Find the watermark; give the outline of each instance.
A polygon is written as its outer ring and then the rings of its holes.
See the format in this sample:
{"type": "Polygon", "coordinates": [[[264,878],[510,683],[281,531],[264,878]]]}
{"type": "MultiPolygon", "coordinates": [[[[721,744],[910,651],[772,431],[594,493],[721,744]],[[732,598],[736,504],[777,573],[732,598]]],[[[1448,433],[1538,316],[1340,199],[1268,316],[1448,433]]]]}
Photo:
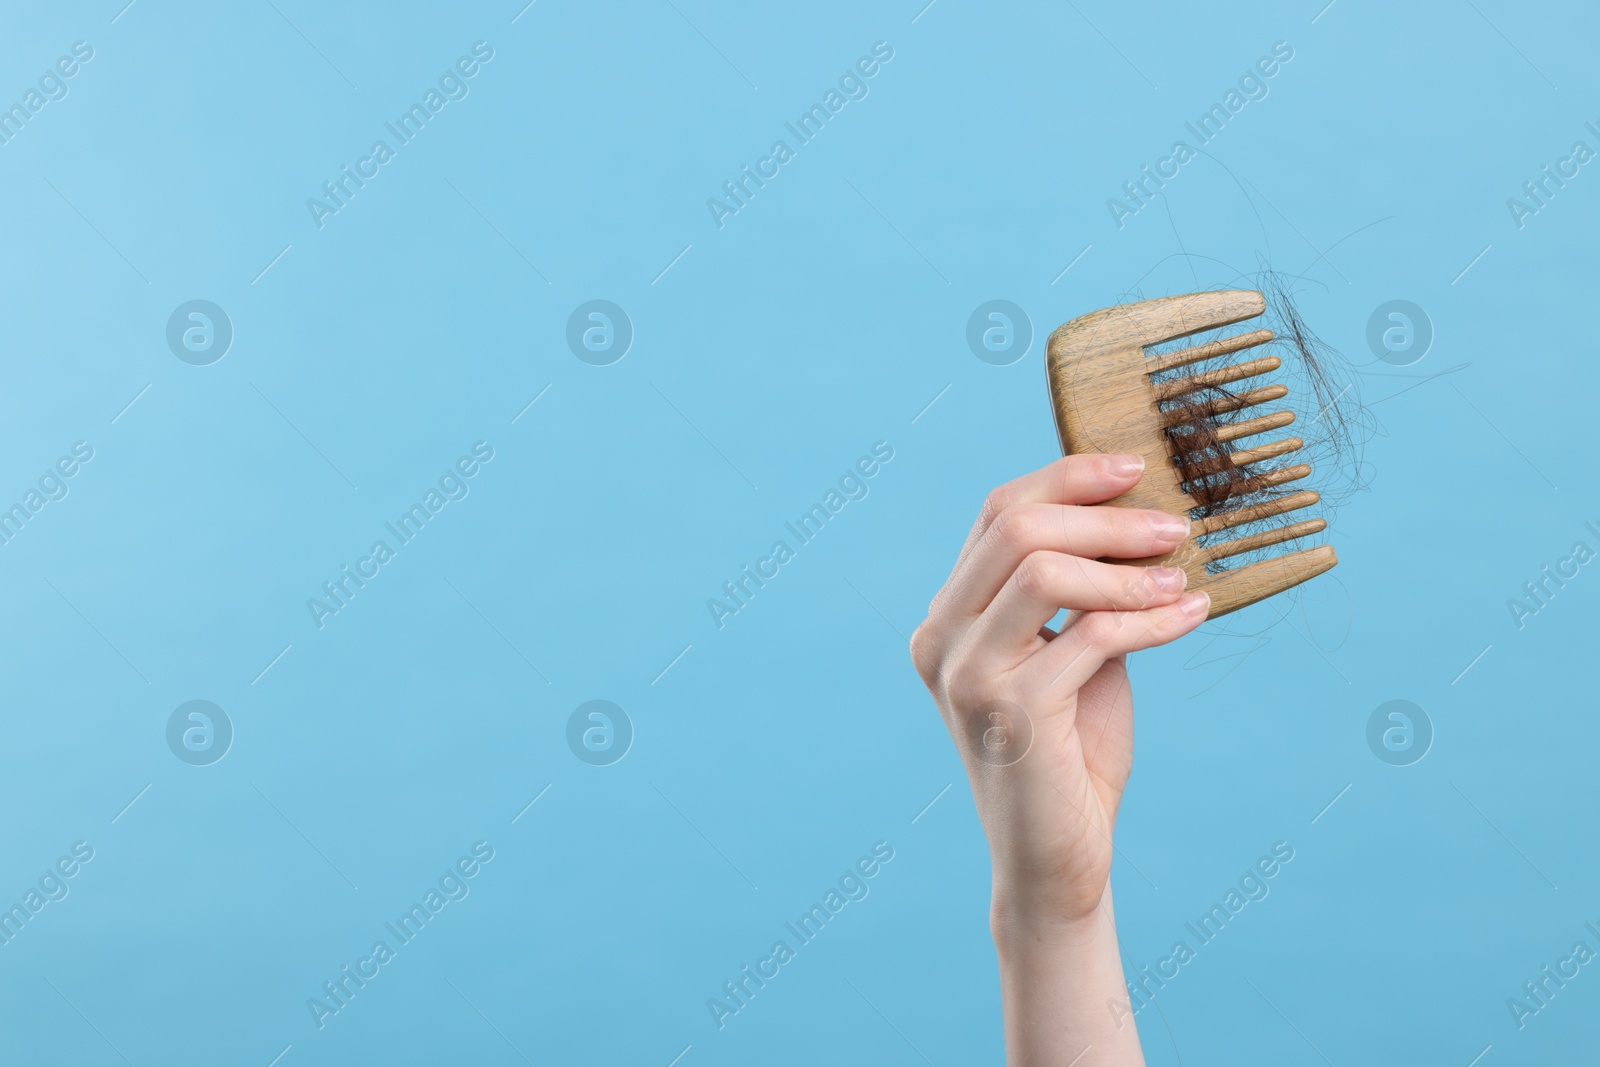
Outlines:
{"type": "Polygon", "coordinates": [[[621,360],[630,350],[634,335],[631,319],[620,306],[608,300],[596,299],[580,305],[570,315],[566,328],[567,345],[579,359],[593,366],[608,366],[621,360]]]}
{"type": "Polygon", "coordinates": [[[620,761],[630,750],[634,735],[631,719],[623,709],[611,701],[596,699],[581,704],[570,714],[566,727],[566,737],[569,748],[580,761],[593,766],[608,766],[620,761]]]}
{"type": "Polygon", "coordinates": [[[1015,363],[1027,355],[1033,339],[1033,328],[1030,318],[1021,307],[1010,301],[996,299],[980,305],[970,315],[966,329],[966,338],[969,348],[978,359],[993,366],[1007,366],[1015,363]]]}
{"type": "MultiPolygon", "coordinates": [[[[1538,578],[1523,583],[1522,597],[1508,597],[1507,608],[1519,631],[1525,628],[1527,621],[1545,609],[1562,589],[1580,574],[1582,567],[1595,558],[1597,552],[1586,540],[1580,539],[1574,542],[1566,556],[1557,559],[1555,564],[1542,564],[1538,578]]],[[[1584,529],[1600,543],[1600,530],[1594,522],[1585,522],[1584,529]]]]}
{"type": "Polygon", "coordinates": [[[399,548],[409,544],[449,502],[465,500],[470,491],[469,483],[495,456],[494,448],[486,441],[480,440],[471,447],[471,455],[463,455],[441,475],[436,484],[428,488],[420,501],[384,526],[395,541],[393,547],[384,538],[375,541],[367,554],[357,560],[353,569],[349,564],[343,565],[336,578],[323,583],[324,598],[310,597],[305,604],[318,630],[325,629],[326,619],[344,610],[367,583],[382,574],[381,568],[396,559],[399,548]]]}
{"type": "MultiPolygon", "coordinates": [[[[1540,213],[1566,184],[1582,173],[1580,168],[1596,157],[1596,150],[1580,139],[1574,142],[1568,154],[1558,159],[1553,167],[1549,164],[1541,164],[1539,176],[1523,183],[1520,197],[1515,196],[1507,198],[1506,205],[1513,222],[1519,231],[1526,228],[1526,220],[1540,213]]],[[[1600,131],[1592,121],[1585,121],[1585,129],[1600,142],[1600,131]]]]}
{"type": "Polygon", "coordinates": [[[94,448],[86,441],[81,440],[74,443],[69,455],[63,455],[41,475],[36,484],[25,491],[18,502],[7,508],[0,508],[0,546],[8,545],[27,523],[50,503],[64,500],[70,492],[68,483],[94,456],[94,448]]]}
{"type": "Polygon", "coordinates": [[[28,888],[19,902],[0,912],[0,945],[8,945],[49,903],[63,901],[71,891],[69,883],[95,855],[94,849],[88,842],[81,840],[71,846],[70,853],[64,854],[42,874],[35,885],[28,888]]]}
{"type": "Polygon", "coordinates": [[[463,855],[426,889],[420,901],[413,904],[395,920],[384,923],[384,928],[394,941],[382,937],[372,944],[366,955],[357,959],[354,966],[343,964],[333,980],[324,981],[321,994],[307,999],[306,1006],[318,1031],[325,1028],[326,1020],[347,1008],[358,993],[383,973],[383,969],[397,958],[400,949],[410,944],[448,904],[465,900],[470,893],[470,881],[496,856],[493,847],[486,841],[480,840],[472,845],[470,853],[463,855]]]}
{"type": "MultiPolygon", "coordinates": [[[[1596,952],[1586,941],[1580,940],[1574,944],[1566,956],[1558,959],[1553,967],[1549,964],[1542,965],[1537,977],[1523,983],[1523,996],[1508,997],[1507,1008],[1519,1031],[1525,1029],[1527,1020],[1543,1011],[1567,983],[1580,975],[1582,967],[1596,958],[1596,952]]],[[[1584,927],[1599,940],[1600,931],[1593,922],[1585,922],[1584,927]]]]}
{"type": "Polygon", "coordinates": [[[848,904],[865,900],[871,890],[869,884],[895,856],[894,848],[885,840],[872,844],[871,854],[859,857],[824,894],[820,903],[815,903],[796,920],[782,924],[794,945],[786,938],[775,941],[766,954],[758,959],[754,965],[744,964],[733,980],[724,983],[721,996],[707,998],[707,1009],[718,1030],[725,1029],[727,1020],[749,1007],[755,996],[782,973],[782,968],[797,958],[799,950],[812,942],[833,918],[843,911],[848,904]]]}
{"type": "Polygon", "coordinates": [[[1366,739],[1369,748],[1379,760],[1392,766],[1401,767],[1413,765],[1426,756],[1434,738],[1434,729],[1430,718],[1420,706],[1408,700],[1394,699],[1382,704],[1371,713],[1366,726],[1366,739]]]}
{"type": "MultiPolygon", "coordinates": [[[[1270,54],[1262,56],[1238,79],[1237,88],[1229,88],[1220,102],[1214,104],[1194,121],[1183,124],[1197,145],[1206,145],[1216,138],[1232,118],[1242,112],[1248,103],[1265,100],[1270,91],[1268,84],[1295,55],[1294,49],[1284,40],[1272,44],[1270,54]]],[[[1169,154],[1156,162],[1153,173],[1150,164],[1141,165],[1139,176],[1123,183],[1124,200],[1114,196],[1105,202],[1111,217],[1119,230],[1124,229],[1126,219],[1136,215],[1152,202],[1165,184],[1178,176],[1182,166],[1199,154],[1196,147],[1187,141],[1175,141],[1169,154]]]]}
{"type": "Polygon", "coordinates": [[[179,305],[170,315],[166,328],[166,338],[169,348],[178,359],[195,366],[205,366],[216,363],[228,353],[233,337],[233,330],[230,318],[220,306],[208,300],[194,299],[179,305]]]}
{"type": "Polygon", "coordinates": [[[1417,363],[1428,354],[1435,336],[1431,319],[1421,307],[1409,300],[1395,299],[1379,305],[1369,316],[1366,331],[1366,338],[1370,349],[1377,358],[1392,366],[1403,367],[1417,363]]]}
{"type": "Polygon", "coordinates": [[[366,156],[357,159],[354,166],[342,164],[337,177],[322,184],[322,197],[307,198],[306,205],[312,221],[318,230],[325,229],[326,219],[342,211],[364,186],[379,175],[382,167],[396,158],[399,148],[409,144],[448,103],[463,101],[470,93],[468,84],[495,55],[494,48],[481,40],[471,45],[471,56],[463,55],[438,78],[436,85],[428,88],[420,102],[415,102],[393,121],[383,124],[395,142],[392,147],[386,139],[375,140],[366,156]]]}
{"type": "Polygon", "coordinates": [[[1019,762],[1029,752],[1034,736],[1034,729],[1030,717],[1022,707],[1009,701],[998,699],[983,704],[966,721],[966,732],[969,749],[977,760],[990,766],[1007,767],[1019,762]]]}
{"type": "Polygon", "coordinates": [[[725,227],[727,218],[734,216],[747,207],[756,194],[781,173],[783,167],[796,158],[798,148],[810,143],[849,102],[865,100],[869,93],[868,81],[877,75],[895,56],[894,48],[881,39],[873,44],[870,55],[861,57],[838,78],[836,86],[827,89],[820,103],[815,103],[792,122],[784,122],[784,127],[795,139],[792,147],[786,139],[775,140],[766,155],[758,159],[753,167],[743,163],[736,177],[723,183],[721,197],[709,197],[705,205],[718,231],[725,227]]]}
{"type": "Polygon", "coordinates": [[[753,568],[748,564],[743,565],[737,578],[723,582],[723,596],[707,598],[706,605],[712,621],[718,630],[724,629],[728,618],[737,615],[748,606],[758,592],[781,573],[781,568],[794,559],[798,548],[810,543],[850,502],[864,500],[869,492],[869,481],[896,455],[893,448],[885,439],[872,444],[870,455],[861,456],[837,481],[837,488],[828,488],[821,500],[794,520],[783,525],[795,542],[793,547],[784,538],[774,542],[767,555],[758,559],[753,568]]]}
{"type": "Polygon", "coordinates": [[[1290,842],[1280,840],[1273,845],[1270,854],[1261,856],[1226,892],[1220,903],[1215,903],[1196,920],[1183,923],[1195,943],[1192,947],[1187,937],[1176,940],[1168,953],[1153,965],[1139,966],[1137,981],[1126,982],[1128,1000],[1109,999],[1108,1006],[1119,1030],[1128,1017],[1135,1016],[1190,964],[1198,957],[1201,949],[1216,939],[1233,919],[1250,904],[1264,901],[1270,893],[1270,882],[1296,855],[1290,842]]]}
{"type": "Polygon", "coordinates": [[[94,56],[94,48],[85,41],[79,40],[72,45],[70,55],[63,55],[36,80],[37,88],[31,87],[24,92],[19,102],[6,107],[0,104],[0,147],[9,144],[29,121],[50,103],[64,100],[69,94],[69,82],[94,56]]]}
{"type": "Polygon", "coordinates": [[[165,732],[168,747],[179,760],[194,766],[208,766],[221,760],[229,752],[234,736],[233,724],[223,708],[210,701],[197,699],[180,704],[169,716],[165,732]]]}

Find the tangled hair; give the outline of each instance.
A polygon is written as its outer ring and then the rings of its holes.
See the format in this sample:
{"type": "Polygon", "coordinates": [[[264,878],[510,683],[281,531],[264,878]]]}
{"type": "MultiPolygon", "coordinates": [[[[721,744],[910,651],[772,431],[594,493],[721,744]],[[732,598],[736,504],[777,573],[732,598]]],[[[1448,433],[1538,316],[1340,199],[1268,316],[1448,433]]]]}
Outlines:
{"type": "MultiPolygon", "coordinates": [[[[1274,337],[1266,344],[1156,375],[1157,382],[1192,376],[1272,354],[1282,361],[1279,369],[1229,386],[1207,386],[1161,402],[1160,408],[1183,489],[1197,502],[1189,515],[1195,520],[1251,508],[1312,487],[1323,497],[1314,512],[1294,511],[1237,526],[1203,537],[1203,543],[1288,525],[1316,514],[1325,518],[1361,486],[1361,450],[1371,425],[1361,402],[1355,370],[1343,356],[1318,338],[1297,309],[1288,278],[1266,269],[1251,279],[1267,300],[1264,316],[1150,349],[1150,356],[1266,327],[1274,337]],[[1236,453],[1282,437],[1299,437],[1303,446],[1280,457],[1243,464],[1235,461],[1236,453]],[[1228,428],[1282,410],[1293,414],[1293,421],[1280,431],[1266,430],[1229,440],[1228,428]],[[1288,386],[1280,400],[1268,382],[1288,386]]],[[[1264,555],[1282,554],[1283,549],[1243,554],[1208,565],[1213,572],[1239,567],[1264,555]]],[[[1307,542],[1297,541],[1290,548],[1307,547],[1307,542]]]]}

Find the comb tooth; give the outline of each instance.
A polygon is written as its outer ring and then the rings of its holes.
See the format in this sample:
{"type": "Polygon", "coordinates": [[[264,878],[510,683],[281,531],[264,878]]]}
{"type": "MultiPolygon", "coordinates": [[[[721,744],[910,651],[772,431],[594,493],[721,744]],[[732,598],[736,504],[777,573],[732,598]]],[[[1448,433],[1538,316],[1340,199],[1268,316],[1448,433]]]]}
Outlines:
{"type": "Polygon", "coordinates": [[[1304,442],[1298,437],[1290,437],[1255,448],[1238,450],[1231,453],[1230,457],[1235,466],[1242,466],[1283,455],[1300,449],[1304,442]]]}
{"type": "Polygon", "coordinates": [[[1253,522],[1310,506],[1320,501],[1320,496],[1316,491],[1303,490],[1284,497],[1215,514],[1194,524],[1192,535],[1198,537],[1243,524],[1253,522]]]}
{"type": "MultiPolygon", "coordinates": [[[[1303,447],[1303,441],[1295,436],[1250,449],[1238,449],[1223,455],[1212,454],[1202,459],[1191,460],[1182,475],[1189,480],[1206,477],[1284,455],[1303,447]]],[[[1245,479],[1230,495],[1253,491],[1277,483],[1258,480],[1260,476],[1252,476],[1245,479]]]]}
{"type": "Polygon", "coordinates": [[[1251,377],[1276,369],[1281,365],[1281,360],[1273,355],[1187,377],[1156,383],[1157,400],[1164,401],[1201,389],[1225,384],[1251,377]]]}
{"type": "Polygon", "coordinates": [[[1269,415],[1263,416],[1220,427],[1215,430],[1216,439],[1225,442],[1284,427],[1295,421],[1294,412],[1284,411],[1269,415]]]}
{"type": "Polygon", "coordinates": [[[1337,555],[1330,545],[1320,545],[1311,548],[1287,553],[1191,582],[1190,589],[1204,589],[1211,597],[1211,608],[1208,618],[1215,618],[1254,603],[1299,584],[1328,570],[1337,564],[1337,555]]]}
{"type": "Polygon", "coordinates": [[[1273,469],[1260,475],[1255,475],[1226,488],[1226,497],[1248,494],[1280,485],[1306,477],[1311,473],[1311,467],[1305,463],[1273,469]]]}
{"type": "Polygon", "coordinates": [[[1194,404],[1166,410],[1163,414],[1168,424],[1180,425],[1198,418],[1208,418],[1281,398],[1289,392],[1288,388],[1280,383],[1216,399],[1202,404],[1194,404]]]}
{"type": "Polygon", "coordinates": [[[1278,544],[1321,531],[1328,525],[1324,519],[1319,518],[1295,523],[1288,526],[1265,531],[1245,537],[1206,546],[1201,549],[1201,557],[1207,563],[1235,555],[1278,544]]]}
{"type": "Polygon", "coordinates": [[[1273,339],[1272,330],[1260,329],[1251,332],[1164,354],[1152,359],[1148,373],[1155,374],[1193,363],[1257,346],[1273,339]]]}

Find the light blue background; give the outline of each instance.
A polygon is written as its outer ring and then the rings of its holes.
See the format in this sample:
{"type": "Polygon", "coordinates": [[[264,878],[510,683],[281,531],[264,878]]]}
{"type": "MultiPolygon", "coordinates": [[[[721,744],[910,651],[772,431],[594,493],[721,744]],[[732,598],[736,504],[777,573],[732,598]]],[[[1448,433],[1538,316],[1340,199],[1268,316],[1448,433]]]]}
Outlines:
{"type": "MultiPolygon", "coordinates": [[[[1505,603],[1600,520],[1592,436],[1593,285],[1600,179],[1587,168],[1519,231],[1505,203],[1599,119],[1592,13],[1581,5],[1234,3],[1208,5],[824,3],[782,9],[681,0],[615,4],[207,4],[112,0],[7,7],[0,36],[0,101],[10,104],[79,39],[95,56],[0,152],[5,373],[0,395],[0,498],[9,505],[79,439],[96,457],[0,554],[6,633],[0,899],[14,901],[77,840],[96,856],[0,953],[0,1062],[73,1064],[624,1063],[980,1063],[1002,1058],[984,843],[956,755],[904,651],[987,489],[1057,455],[1042,379],[1042,338],[1064,319],[1126,299],[1223,285],[1264,263],[1304,278],[1301,310],[1356,363],[1380,430],[1367,445],[1370,486],[1336,516],[1340,568],[1315,584],[1226,682],[1214,684],[1256,642],[1195,637],[1137,657],[1138,762],[1118,829],[1117,910],[1127,960],[1151,964],[1277,840],[1296,857],[1138,1020],[1151,1063],[1532,1064],[1573,1061],[1595,1046],[1600,973],[1587,968],[1519,1033],[1505,1002],[1600,921],[1593,646],[1600,575],[1585,570],[1519,631],[1505,603]],[[471,887],[319,1032],[305,1004],[477,840],[496,850],[471,887]],[[896,453],[856,501],[719,632],[704,604],[879,439],[896,453]],[[320,632],[304,604],[479,439],[496,458],[320,632]],[[321,231],[304,204],[479,39],[495,59],[321,231]],[[895,50],[869,87],[720,231],[704,205],[879,40],[895,50]],[[896,858],[721,1032],[705,1005],[878,840],[896,858]],[[1118,229],[1105,205],[1280,40],[1295,56],[1153,204],[1118,229]],[[1374,363],[1364,341],[1371,310],[1396,297],[1424,306],[1438,334],[1427,358],[1403,371],[1374,363]],[[198,297],[225,307],[237,334],[225,359],[205,368],[179,362],[163,339],[172,309],[198,297]],[[1426,759],[1397,769],[1367,750],[1367,716],[1393,697],[1417,701],[1438,733],[1426,759]],[[567,715],[595,697],[626,708],[637,735],[621,763],[592,768],[566,747],[567,715]],[[197,697],[223,706],[238,734],[221,762],[192,768],[166,748],[167,715],[197,697]],[[624,360],[594,368],[566,348],[567,315],[595,297],[626,308],[637,336],[624,360]],[[1035,343],[1013,366],[980,363],[962,336],[972,308],[999,297],[1028,310],[1035,343]]],[[[1292,603],[1284,599],[1231,624],[1259,631],[1292,603]]]]}

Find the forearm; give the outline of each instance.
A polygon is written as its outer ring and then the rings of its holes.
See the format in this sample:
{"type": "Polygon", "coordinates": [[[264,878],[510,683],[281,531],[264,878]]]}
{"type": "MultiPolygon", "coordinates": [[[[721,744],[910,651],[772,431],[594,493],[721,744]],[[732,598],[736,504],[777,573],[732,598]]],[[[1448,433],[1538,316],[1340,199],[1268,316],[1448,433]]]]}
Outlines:
{"type": "Polygon", "coordinates": [[[1095,506],[1121,497],[1139,482],[1144,464],[1139,456],[1074,454],[991,492],[953,570],[910,640],[910,653],[962,755],[991,852],[995,878],[991,921],[999,956],[1006,1041],[1010,1067],[1142,1067],[1143,1061],[1124,983],[1108,888],[1114,818],[1133,763],[1133,711],[1124,656],[1165,643],[1195,629],[1208,615],[1206,594],[1183,595],[1183,572],[1139,563],[1177,548],[1189,534],[1190,523],[1161,511],[1095,506]],[[1048,625],[1064,607],[1071,613],[1059,631],[1048,625]]]}
{"type": "Polygon", "coordinates": [[[991,919],[999,963],[1008,1067],[1141,1067],[1145,1063],[1128,1003],[1108,887],[1097,909],[1085,918],[1067,924],[1033,915],[1023,894],[1011,892],[997,881],[991,919]]]}

